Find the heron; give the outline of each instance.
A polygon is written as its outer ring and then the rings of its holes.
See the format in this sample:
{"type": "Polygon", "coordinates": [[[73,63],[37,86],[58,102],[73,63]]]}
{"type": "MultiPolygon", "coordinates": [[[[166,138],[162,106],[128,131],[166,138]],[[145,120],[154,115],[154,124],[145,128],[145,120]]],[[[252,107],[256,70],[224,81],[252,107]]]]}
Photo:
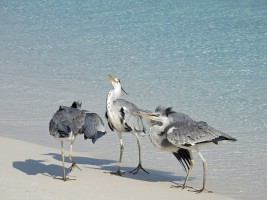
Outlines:
{"type": "Polygon", "coordinates": [[[154,112],[148,112],[140,111],[136,113],[137,115],[147,117],[150,121],[151,126],[149,132],[150,138],[153,145],[162,150],[174,152],[175,157],[178,159],[187,171],[187,175],[181,189],[187,188],[187,184],[188,178],[193,167],[194,163],[192,152],[196,152],[202,160],[203,166],[203,185],[201,189],[197,190],[191,190],[197,193],[206,192],[213,192],[206,189],[206,180],[207,162],[201,153],[200,149],[206,146],[214,144],[218,144],[222,142],[233,142],[238,140],[210,126],[204,121],[196,121],[192,119],[186,114],[180,113],[173,111],[171,107],[166,108],[162,108],[158,107],[154,112]]]}
{"type": "Polygon", "coordinates": [[[75,101],[70,107],[64,106],[60,106],[58,110],[55,113],[50,121],[49,126],[49,131],[52,136],[60,141],[61,141],[61,155],[62,159],[63,175],[62,180],[65,181],[70,179],[66,175],[65,171],[64,158],[64,151],[63,146],[64,142],[70,142],[69,159],[72,163],[70,167],[70,172],[75,168],[81,170],[73,160],[72,157],[72,152],[73,144],[77,136],[83,134],[85,139],[91,139],[93,144],[98,139],[107,133],[106,132],[103,121],[98,114],[90,112],[86,110],[82,110],[81,107],[82,103],[75,101]]]}
{"type": "Polygon", "coordinates": [[[111,130],[117,132],[120,144],[120,154],[118,167],[117,171],[110,173],[121,176],[124,172],[121,171],[122,158],[124,149],[124,146],[122,138],[122,132],[131,132],[136,136],[139,154],[139,163],[137,167],[129,172],[135,174],[140,170],[140,169],[147,173],[149,173],[142,167],[141,154],[141,147],[140,136],[145,133],[145,128],[141,117],[133,114],[138,111],[138,107],[132,103],[124,99],[120,99],[122,91],[127,94],[122,87],[119,79],[109,75],[109,79],[114,87],[109,93],[107,97],[106,110],[105,115],[109,126],[111,130]]]}

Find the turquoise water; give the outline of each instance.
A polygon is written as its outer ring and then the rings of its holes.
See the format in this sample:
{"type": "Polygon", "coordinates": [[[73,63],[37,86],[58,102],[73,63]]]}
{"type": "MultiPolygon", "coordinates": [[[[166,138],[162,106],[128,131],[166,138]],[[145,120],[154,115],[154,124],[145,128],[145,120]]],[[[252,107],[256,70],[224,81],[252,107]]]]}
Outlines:
{"type": "MultiPolygon", "coordinates": [[[[203,150],[204,155],[208,162],[208,187],[218,193],[242,199],[265,199],[267,183],[266,164],[267,147],[265,146],[267,125],[267,5],[266,1],[168,1],[103,1],[0,1],[0,107],[1,113],[0,117],[1,135],[13,137],[55,147],[60,145],[48,134],[48,122],[59,105],[69,105],[75,100],[82,100],[84,108],[98,113],[104,118],[106,96],[112,87],[106,75],[111,74],[120,79],[129,96],[123,96],[142,108],[152,110],[158,105],[171,106],[177,111],[186,113],[196,120],[202,120],[238,139],[238,142],[203,150]]],[[[173,156],[159,151],[150,144],[146,136],[143,140],[143,158],[144,166],[156,174],[160,174],[168,180],[182,182],[184,173],[173,156]]],[[[76,142],[75,150],[86,151],[100,158],[112,158],[116,163],[119,153],[117,135],[108,129],[109,133],[94,146],[80,139],[76,142]]],[[[130,135],[124,135],[125,145],[124,165],[133,168],[137,163],[137,150],[135,138],[130,135]]],[[[191,176],[190,184],[199,187],[202,180],[201,160],[195,154],[196,163],[191,176]]]]}

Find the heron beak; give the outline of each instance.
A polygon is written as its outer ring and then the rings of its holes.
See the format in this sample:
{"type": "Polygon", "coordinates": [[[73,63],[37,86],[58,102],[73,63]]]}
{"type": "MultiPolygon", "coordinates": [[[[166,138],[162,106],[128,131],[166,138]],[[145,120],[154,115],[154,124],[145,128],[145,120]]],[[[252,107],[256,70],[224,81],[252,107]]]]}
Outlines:
{"type": "Polygon", "coordinates": [[[111,75],[109,74],[108,76],[110,81],[115,82],[116,82],[115,78],[111,75]]]}
{"type": "Polygon", "coordinates": [[[158,117],[161,115],[157,114],[146,113],[142,113],[138,112],[140,113],[133,113],[137,115],[146,117],[147,118],[158,117]]]}

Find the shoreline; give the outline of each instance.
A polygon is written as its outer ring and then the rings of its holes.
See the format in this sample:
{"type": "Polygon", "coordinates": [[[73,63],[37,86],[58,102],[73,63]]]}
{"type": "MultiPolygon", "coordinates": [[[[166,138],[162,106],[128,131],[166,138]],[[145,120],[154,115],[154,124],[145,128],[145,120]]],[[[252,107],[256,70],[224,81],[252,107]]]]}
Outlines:
{"type": "MultiPolygon", "coordinates": [[[[168,199],[168,200],[180,198],[190,200],[196,199],[198,200],[211,199],[216,200],[235,199],[214,193],[210,194],[199,194],[174,188],[171,188],[172,182],[160,180],[157,176],[151,174],[147,175],[141,172],[136,175],[126,173],[121,177],[115,176],[103,172],[108,172],[114,168],[114,161],[91,157],[88,153],[80,152],[75,152],[74,158],[82,171],[74,169],[70,174],[68,168],[66,171],[70,179],[76,179],[64,182],[54,178],[62,176],[62,168],[61,157],[58,149],[24,141],[18,140],[4,136],[0,136],[0,148],[3,153],[1,165],[0,186],[1,196],[5,199],[68,199],[85,199],[92,198],[96,200],[109,199],[130,199],[150,199],[157,200],[168,199]],[[106,166],[106,170],[101,169],[99,165],[106,166]]],[[[66,158],[65,168],[69,167],[70,164],[66,158]]]]}

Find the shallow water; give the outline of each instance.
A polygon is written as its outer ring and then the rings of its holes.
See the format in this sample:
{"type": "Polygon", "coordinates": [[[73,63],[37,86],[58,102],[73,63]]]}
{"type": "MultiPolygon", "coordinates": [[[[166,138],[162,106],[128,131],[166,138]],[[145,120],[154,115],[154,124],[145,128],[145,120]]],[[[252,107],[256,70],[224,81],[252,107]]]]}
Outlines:
{"type": "MultiPolygon", "coordinates": [[[[162,2],[146,1],[92,1],[88,2],[72,1],[0,1],[0,105],[1,113],[0,117],[1,135],[8,136],[56,147],[60,145],[48,134],[48,122],[59,105],[69,105],[75,100],[82,100],[84,108],[100,114],[104,118],[106,95],[112,87],[106,76],[110,73],[119,78],[124,88],[130,94],[122,96],[142,108],[152,110],[158,105],[171,106],[177,111],[186,113],[196,120],[202,120],[236,138],[236,143],[216,146],[202,151],[208,162],[208,171],[207,184],[208,188],[222,194],[242,199],[265,199],[267,195],[265,188],[267,187],[266,161],[267,97],[266,93],[267,85],[267,5],[265,1],[208,1],[166,1],[162,2]]],[[[153,173],[162,174],[167,180],[181,182],[185,174],[173,156],[155,149],[146,136],[142,139],[144,166],[153,173]]],[[[93,146],[81,138],[76,141],[75,150],[89,151],[91,155],[116,161],[119,155],[119,151],[116,133],[112,133],[107,127],[109,133],[93,146]]],[[[125,144],[124,167],[135,167],[138,160],[135,138],[128,133],[124,137],[125,144]]],[[[200,159],[194,154],[196,160],[189,184],[200,187],[202,179],[202,167],[200,159]]]]}

